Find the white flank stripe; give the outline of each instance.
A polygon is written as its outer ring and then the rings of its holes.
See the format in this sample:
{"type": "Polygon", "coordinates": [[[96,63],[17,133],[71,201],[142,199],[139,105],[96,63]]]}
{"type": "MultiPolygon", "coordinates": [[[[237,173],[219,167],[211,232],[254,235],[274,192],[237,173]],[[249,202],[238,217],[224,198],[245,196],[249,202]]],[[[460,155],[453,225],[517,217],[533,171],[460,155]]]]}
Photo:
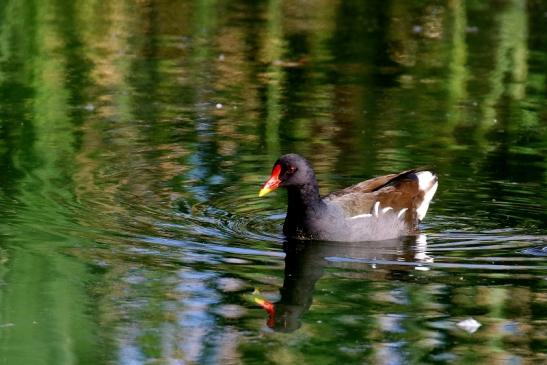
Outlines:
{"type": "Polygon", "coordinates": [[[369,218],[372,217],[372,214],[360,214],[362,215],[358,215],[351,217],[349,218],[351,219],[365,218],[369,218]]]}
{"type": "Polygon", "coordinates": [[[380,206],[380,202],[378,201],[374,204],[373,211],[373,215],[376,217],[378,217],[379,208],[380,206]]]}

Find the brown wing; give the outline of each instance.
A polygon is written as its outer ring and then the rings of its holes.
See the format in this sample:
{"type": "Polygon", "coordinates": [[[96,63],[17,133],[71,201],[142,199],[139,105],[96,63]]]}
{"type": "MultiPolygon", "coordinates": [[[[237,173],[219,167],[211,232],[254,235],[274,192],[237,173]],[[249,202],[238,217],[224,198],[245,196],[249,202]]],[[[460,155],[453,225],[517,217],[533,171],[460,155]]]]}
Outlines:
{"type": "Polygon", "coordinates": [[[380,209],[390,207],[396,212],[402,209],[407,208],[410,214],[406,214],[406,218],[409,223],[413,222],[416,218],[414,213],[417,202],[424,195],[419,189],[418,179],[415,174],[416,170],[408,170],[397,174],[392,174],[378,177],[358,183],[345,189],[327,195],[324,199],[341,207],[349,216],[353,216],[371,213],[376,202],[380,202],[380,209]]]}
{"type": "Polygon", "coordinates": [[[408,170],[397,174],[393,174],[385,175],[373,178],[356,184],[341,190],[329,194],[324,198],[329,198],[336,197],[347,194],[352,193],[363,193],[372,192],[382,187],[387,185],[396,180],[408,175],[410,173],[412,173],[416,170],[408,170]]]}

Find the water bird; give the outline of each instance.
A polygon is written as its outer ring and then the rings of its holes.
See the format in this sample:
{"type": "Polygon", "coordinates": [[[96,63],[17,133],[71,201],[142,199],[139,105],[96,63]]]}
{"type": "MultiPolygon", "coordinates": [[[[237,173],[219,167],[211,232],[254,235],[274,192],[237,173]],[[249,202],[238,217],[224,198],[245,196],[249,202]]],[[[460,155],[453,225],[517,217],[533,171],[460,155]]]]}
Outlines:
{"type": "Polygon", "coordinates": [[[307,239],[333,241],[370,241],[385,240],[415,234],[419,224],[424,218],[438,186],[438,178],[435,173],[426,169],[413,169],[373,178],[321,197],[313,168],[305,158],[293,153],[281,156],[274,164],[271,175],[259,191],[259,198],[281,187],[288,191],[288,203],[287,212],[282,231],[288,239],[307,239]]]}

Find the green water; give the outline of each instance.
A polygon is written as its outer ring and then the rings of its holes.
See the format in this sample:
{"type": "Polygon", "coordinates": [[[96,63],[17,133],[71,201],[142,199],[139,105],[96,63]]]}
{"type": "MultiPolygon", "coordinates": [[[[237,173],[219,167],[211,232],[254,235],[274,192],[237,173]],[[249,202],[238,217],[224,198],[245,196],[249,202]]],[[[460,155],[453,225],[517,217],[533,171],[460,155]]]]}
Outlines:
{"type": "Polygon", "coordinates": [[[6,1],[0,4],[0,364],[541,364],[547,361],[547,4],[540,1],[268,1],[258,2],[230,1],[160,2],[144,1],[6,1]],[[418,238],[353,244],[284,242],[281,230],[286,205],[282,190],[260,199],[256,195],[279,154],[297,151],[313,162],[324,193],[379,175],[419,166],[436,166],[441,184],[418,238]],[[482,325],[472,334],[457,323],[472,318],[482,325]],[[276,316],[269,315],[254,300],[275,302],[276,316]]]}

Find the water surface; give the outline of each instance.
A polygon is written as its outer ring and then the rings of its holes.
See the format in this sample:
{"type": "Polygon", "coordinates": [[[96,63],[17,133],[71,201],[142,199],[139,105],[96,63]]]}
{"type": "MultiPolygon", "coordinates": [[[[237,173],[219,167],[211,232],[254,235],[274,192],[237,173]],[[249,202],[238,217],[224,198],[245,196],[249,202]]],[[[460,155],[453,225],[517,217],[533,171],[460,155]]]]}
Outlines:
{"type": "Polygon", "coordinates": [[[539,364],[547,361],[547,73],[546,5],[541,2],[419,1],[279,1],[260,2],[40,1],[5,1],[0,4],[0,355],[0,364],[485,364],[539,364]],[[259,200],[257,193],[277,156],[290,152],[300,153],[313,162],[324,194],[374,176],[419,166],[435,166],[441,183],[422,228],[422,235],[393,241],[360,243],[286,242],[281,233],[286,198],[282,190],[259,200]],[[470,318],[481,326],[473,329],[460,324],[470,318]]]}

